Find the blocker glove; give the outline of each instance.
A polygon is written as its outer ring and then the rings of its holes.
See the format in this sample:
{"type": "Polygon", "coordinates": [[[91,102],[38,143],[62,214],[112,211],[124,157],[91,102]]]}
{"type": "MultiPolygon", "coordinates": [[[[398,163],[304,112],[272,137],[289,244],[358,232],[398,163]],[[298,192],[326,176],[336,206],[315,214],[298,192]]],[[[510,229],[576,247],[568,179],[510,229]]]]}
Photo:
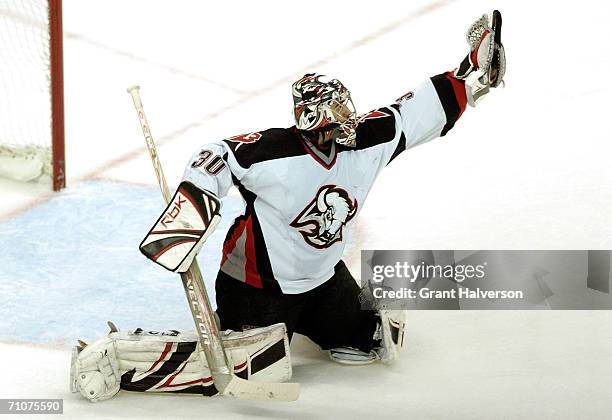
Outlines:
{"type": "Polygon", "coordinates": [[[221,218],[220,214],[221,202],[213,193],[200,189],[188,181],[183,181],[157,221],[145,237],[140,246],[141,252],[148,258],[171,271],[182,273],[187,271],[206,240],[215,229],[221,218]]]}

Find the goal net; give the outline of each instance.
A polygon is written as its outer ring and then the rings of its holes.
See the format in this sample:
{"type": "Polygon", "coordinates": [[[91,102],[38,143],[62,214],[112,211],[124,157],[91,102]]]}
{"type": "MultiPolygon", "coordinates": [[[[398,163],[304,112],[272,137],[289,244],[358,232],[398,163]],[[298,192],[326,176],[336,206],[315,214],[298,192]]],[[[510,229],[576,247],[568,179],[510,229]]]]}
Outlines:
{"type": "Polygon", "coordinates": [[[20,181],[52,181],[54,191],[65,186],[64,155],[63,86],[62,53],[61,0],[0,0],[0,175],[20,181]]]}

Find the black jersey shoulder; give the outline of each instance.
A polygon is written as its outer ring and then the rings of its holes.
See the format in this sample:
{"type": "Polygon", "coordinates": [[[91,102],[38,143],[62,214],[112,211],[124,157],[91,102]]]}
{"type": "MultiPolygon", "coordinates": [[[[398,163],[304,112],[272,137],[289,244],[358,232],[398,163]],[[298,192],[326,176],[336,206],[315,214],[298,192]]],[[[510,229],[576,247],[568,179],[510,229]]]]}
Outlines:
{"type": "Polygon", "coordinates": [[[462,102],[458,98],[453,85],[453,79],[456,84],[462,85],[460,89],[465,90],[463,86],[464,82],[456,79],[449,73],[444,73],[431,77],[431,80],[437,93],[445,114],[446,119],[446,123],[442,130],[440,136],[445,136],[453,127],[465,109],[465,97],[462,102]]]}
{"type": "Polygon", "coordinates": [[[396,136],[396,115],[392,110],[393,107],[397,111],[399,106],[395,104],[389,106],[376,109],[363,115],[358,118],[358,125],[356,131],[356,148],[348,148],[345,150],[360,150],[364,149],[392,141],[396,136]]]}
{"type": "Polygon", "coordinates": [[[301,143],[298,133],[294,126],[289,128],[273,128],[261,131],[231,137],[223,140],[229,147],[232,151],[239,165],[247,169],[252,165],[256,163],[267,161],[302,155],[307,153],[301,143]]]}

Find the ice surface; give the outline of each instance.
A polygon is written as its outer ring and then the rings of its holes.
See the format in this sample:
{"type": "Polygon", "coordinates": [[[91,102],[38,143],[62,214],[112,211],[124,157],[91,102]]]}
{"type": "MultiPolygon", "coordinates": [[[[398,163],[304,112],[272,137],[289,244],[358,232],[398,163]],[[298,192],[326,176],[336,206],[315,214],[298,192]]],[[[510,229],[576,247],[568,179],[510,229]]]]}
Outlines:
{"type": "Polygon", "coordinates": [[[2,397],[64,398],[65,414],[62,418],[170,419],[380,419],[604,419],[609,417],[612,367],[609,345],[612,336],[609,326],[612,321],[610,311],[587,312],[559,311],[418,311],[411,313],[407,345],[401,359],[395,366],[376,365],[349,367],[333,364],[310,344],[298,336],[292,345],[295,379],[303,384],[300,399],[294,403],[248,402],[229,399],[181,396],[155,396],[124,392],[109,401],[94,404],[69,393],[67,379],[69,354],[66,350],[18,345],[0,344],[0,369],[11,382],[2,384],[2,397]]]}
{"type": "MultiPolygon", "coordinates": [[[[3,250],[0,259],[3,280],[0,284],[0,294],[5,300],[0,309],[0,340],[16,340],[40,343],[49,342],[71,343],[77,338],[94,338],[107,332],[106,321],[113,320],[117,325],[158,329],[191,329],[193,321],[187,307],[179,276],[149,262],[138,250],[138,246],[164,207],[160,191],[152,187],[100,181],[79,184],[57,195],[47,202],[0,225],[0,237],[9,238],[12,245],[3,250]]],[[[222,221],[199,254],[202,272],[210,292],[210,299],[214,302],[214,282],[221,257],[221,246],[232,219],[244,209],[241,197],[230,197],[223,202],[222,221]]]]}
{"type": "MultiPolygon", "coordinates": [[[[136,247],[162,205],[126,86],[140,83],[143,100],[169,181],[175,186],[189,157],[201,143],[257,129],[291,124],[289,84],[308,69],[331,73],[350,87],[359,112],[390,102],[430,75],[455,67],[465,52],[463,33],[473,19],[494,5],[481,0],[379,1],[372,3],[315,0],[307,2],[220,2],[149,0],[64,0],[68,191],[50,196],[43,186],[0,181],[0,297],[0,367],[5,379],[0,387],[0,397],[64,397],[67,417],[136,418],[534,418],[606,418],[612,407],[610,312],[411,312],[406,350],[397,366],[340,367],[332,364],[306,340],[299,337],[292,345],[296,380],[302,383],[303,393],[298,403],[277,405],[182,397],[155,397],[124,393],[110,402],[92,405],[68,393],[68,341],[103,334],[106,319],[116,320],[120,327],[189,328],[189,316],[177,277],[145,261],[136,247]]],[[[504,17],[504,40],[508,57],[507,87],[488,96],[476,110],[469,109],[446,138],[407,152],[382,172],[361,214],[346,256],[350,268],[357,274],[359,249],[612,249],[612,174],[609,111],[612,28],[608,24],[610,2],[591,0],[580,2],[496,2],[504,17]]],[[[207,281],[212,279],[225,224],[211,238],[200,259],[207,281]]],[[[241,201],[233,194],[226,201],[225,210],[237,211],[241,201]]]]}

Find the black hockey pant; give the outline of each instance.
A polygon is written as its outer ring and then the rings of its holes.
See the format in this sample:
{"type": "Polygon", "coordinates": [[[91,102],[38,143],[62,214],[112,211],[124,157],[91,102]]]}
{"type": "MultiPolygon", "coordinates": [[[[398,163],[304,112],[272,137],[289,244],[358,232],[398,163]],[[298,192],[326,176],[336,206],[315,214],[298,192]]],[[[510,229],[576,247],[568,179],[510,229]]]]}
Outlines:
{"type": "Polygon", "coordinates": [[[335,268],[335,272],[331,279],[316,288],[302,294],[283,294],[278,291],[273,291],[256,288],[235,279],[220,271],[216,280],[216,290],[217,312],[223,330],[228,329],[239,331],[247,328],[267,326],[276,323],[285,322],[290,340],[294,332],[307,336],[324,350],[337,347],[354,347],[367,352],[371,350],[374,344],[373,335],[376,328],[378,316],[375,311],[361,309],[359,298],[360,289],[344,263],[340,261],[335,268]]]}

